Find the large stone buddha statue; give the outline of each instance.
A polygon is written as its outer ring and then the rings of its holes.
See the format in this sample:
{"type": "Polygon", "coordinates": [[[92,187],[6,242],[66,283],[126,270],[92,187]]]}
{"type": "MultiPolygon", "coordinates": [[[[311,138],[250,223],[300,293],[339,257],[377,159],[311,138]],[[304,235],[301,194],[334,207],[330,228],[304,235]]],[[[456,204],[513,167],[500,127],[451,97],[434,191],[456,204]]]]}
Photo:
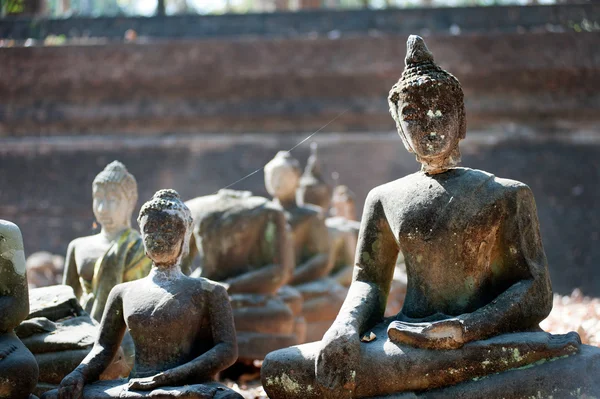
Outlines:
{"type": "Polygon", "coordinates": [[[289,281],[294,269],[294,261],[290,230],[283,212],[266,198],[253,195],[248,191],[221,190],[216,194],[198,197],[185,202],[194,217],[194,229],[187,264],[191,264],[191,259],[198,255],[200,266],[192,272],[190,276],[210,278],[226,287],[231,301],[237,334],[240,360],[247,362],[257,359],[263,359],[266,354],[277,349],[305,342],[305,322],[301,315],[302,307],[302,296],[296,291],[286,286],[284,297],[277,292],[289,281]]]}
{"type": "Polygon", "coordinates": [[[91,352],[75,370],[63,379],[59,389],[45,393],[43,398],[77,399],[134,398],[183,398],[196,399],[219,398],[242,398],[239,394],[213,381],[216,375],[237,360],[237,347],[233,317],[226,290],[219,284],[207,279],[187,277],[181,272],[180,263],[188,248],[192,225],[191,213],[174,190],[160,190],[141,209],[138,220],[146,253],[153,263],[150,274],[144,278],[116,285],[110,292],[101,322],[99,335],[91,352]],[[130,331],[136,350],[135,364],[128,380],[97,381],[99,376],[115,356],[126,330],[130,331]]]}
{"type": "Polygon", "coordinates": [[[295,268],[289,284],[300,291],[304,300],[303,309],[303,315],[307,323],[307,341],[312,341],[320,338],[333,321],[346,295],[346,289],[334,279],[329,277],[333,264],[332,257],[330,253],[329,234],[325,223],[322,208],[313,205],[297,202],[297,191],[300,178],[300,169],[298,161],[285,151],[280,151],[264,168],[265,181],[266,189],[273,198],[273,203],[276,208],[283,211],[292,231],[293,240],[291,242],[295,256],[295,268]]]}
{"type": "Polygon", "coordinates": [[[20,230],[15,224],[0,219],[0,399],[27,399],[33,391],[37,383],[39,371],[37,363],[33,355],[16,336],[14,330],[27,316],[29,312],[29,306],[28,289],[23,242],[20,230]]]}
{"type": "Polygon", "coordinates": [[[571,394],[599,396],[600,386],[596,377],[600,366],[598,349],[580,345],[578,334],[552,335],[541,331],[538,325],[551,311],[552,292],[533,194],[525,184],[477,170],[458,167],[460,156],[458,142],[465,137],[466,124],[462,89],[457,79],[434,63],[433,56],[419,36],[410,36],[407,45],[406,67],[400,80],[390,91],[389,106],[403,143],[422,165],[421,171],[375,188],[368,195],[363,213],[355,259],[353,278],[348,295],[334,323],[319,342],[284,349],[268,355],[263,364],[262,382],[270,398],[357,398],[361,397],[428,398],[492,398],[567,397],[571,394]],[[395,317],[384,319],[384,313],[395,264],[400,250],[404,253],[408,281],[407,294],[402,310],[395,317]]]}
{"type": "Polygon", "coordinates": [[[114,161],[95,177],[93,184],[93,209],[96,220],[102,226],[99,234],[75,239],[69,244],[65,261],[63,284],[71,286],[83,307],[93,319],[100,321],[109,292],[117,284],[145,277],[150,270],[151,262],[145,255],[140,235],[131,227],[131,217],[137,201],[138,194],[136,180],[121,162],[114,161]]]}

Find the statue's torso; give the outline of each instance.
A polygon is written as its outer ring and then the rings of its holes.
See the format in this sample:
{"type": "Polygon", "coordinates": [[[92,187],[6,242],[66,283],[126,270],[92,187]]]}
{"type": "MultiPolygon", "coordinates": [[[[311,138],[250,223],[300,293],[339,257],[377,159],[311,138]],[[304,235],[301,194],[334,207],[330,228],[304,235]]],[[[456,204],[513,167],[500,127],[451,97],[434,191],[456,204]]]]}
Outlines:
{"type": "Polygon", "coordinates": [[[275,220],[281,214],[280,210],[274,208],[271,202],[265,198],[256,196],[244,197],[221,195],[217,194],[198,198],[185,202],[191,210],[195,221],[195,234],[202,239],[197,242],[201,260],[202,276],[217,281],[222,281],[263,267],[274,263],[275,251],[278,238],[276,232],[275,220]]]}
{"type": "Polygon", "coordinates": [[[429,176],[423,173],[417,173],[383,187],[386,199],[383,203],[385,215],[405,257],[408,279],[407,294],[402,314],[410,318],[425,318],[438,313],[453,316],[473,311],[488,303],[513,284],[527,277],[527,266],[520,252],[518,231],[515,230],[516,217],[515,192],[525,186],[517,182],[496,178],[492,175],[475,170],[459,168],[437,175],[429,176]]]}
{"type": "Polygon", "coordinates": [[[297,265],[306,261],[311,257],[320,252],[316,244],[321,240],[328,240],[327,231],[319,212],[319,208],[309,205],[304,205],[285,209],[286,218],[291,228],[297,265]]]}
{"type": "Polygon", "coordinates": [[[77,267],[78,276],[86,281],[91,283],[94,275],[94,269],[96,261],[106,253],[112,244],[112,242],[99,235],[78,238],[75,242],[75,260],[77,267]]]}
{"type": "Polygon", "coordinates": [[[125,320],[135,344],[136,355],[133,376],[144,377],[179,366],[197,357],[214,346],[209,315],[209,303],[207,295],[210,295],[210,287],[215,283],[209,283],[204,279],[194,279],[182,275],[166,284],[158,284],[148,277],[128,283],[123,295],[123,308],[125,320]]]}

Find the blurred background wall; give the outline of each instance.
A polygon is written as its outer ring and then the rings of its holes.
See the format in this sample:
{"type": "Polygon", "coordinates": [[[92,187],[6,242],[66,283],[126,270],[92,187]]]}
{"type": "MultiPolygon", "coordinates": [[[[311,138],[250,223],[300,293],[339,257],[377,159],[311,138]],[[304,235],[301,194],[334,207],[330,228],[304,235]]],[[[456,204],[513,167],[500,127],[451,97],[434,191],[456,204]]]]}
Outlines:
{"type": "MultiPolygon", "coordinates": [[[[0,19],[0,182],[0,218],[16,221],[23,231],[27,254],[43,249],[63,255],[71,239],[96,232],[91,206],[91,183],[95,175],[114,158],[123,161],[138,180],[141,204],[160,188],[176,188],[186,199],[215,192],[263,166],[278,150],[290,148],[315,131],[325,174],[339,173],[339,184],[347,184],[357,195],[359,210],[370,188],[419,170],[413,156],[404,150],[388,111],[386,95],[403,71],[406,39],[409,33],[422,34],[440,65],[458,77],[465,90],[468,124],[467,139],[461,143],[464,165],[528,183],[535,194],[555,291],[565,294],[580,286],[585,294],[600,296],[600,123],[600,4],[478,7],[429,9],[330,11],[212,16],[137,17],[45,19],[17,16],[0,19]]],[[[265,195],[262,172],[231,187],[265,195]]],[[[303,164],[308,155],[308,142],[292,152],[303,164]]]]}

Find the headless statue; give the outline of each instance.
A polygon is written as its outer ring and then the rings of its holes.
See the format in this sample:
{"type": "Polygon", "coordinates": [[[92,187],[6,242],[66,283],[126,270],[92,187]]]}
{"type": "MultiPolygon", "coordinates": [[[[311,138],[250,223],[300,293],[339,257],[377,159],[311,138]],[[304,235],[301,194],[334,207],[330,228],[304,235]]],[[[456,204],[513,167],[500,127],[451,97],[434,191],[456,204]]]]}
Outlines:
{"type": "Polygon", "coordinates": [[[117,284],[141,278],[147,275],[151,266],[150,260],[145,256],[142,242],[138,233],[131,228],[131,216],[137,202],[137,184],[134,176],[130,174],[122,163],[114,161],[95,177],[93,184],[93,209],[95,217],[102,228],[99,234],[75,239],[69,244],[65,261],[63,284],[71,286],[83,307],[95,321],[100,321],[110,291],[117,284]]]}
{"type": "Polygon", "coordinates": [[[233,318],[226,290],[220,285],[207,279],[186,277],[181,271],[180,264],[189,246],[192,224],[191,213],[174,190],[160,190],[142,207],[138,220],[146,253],[154,264],[148,277],[116,285],[108,297],[97,340],[91,352],[76,369],[62,381],[59,389],[45,393],[43,398],[77,399],[122,398],[144,398],[148,397],[204,399],[211,398],[242,398],[239,394],[215,382],[215,376],[221,371],[233,364],[237,358],[237,346],[233,318]],[[136,350],[135,364],[128,380],[97,381],[100,374],[110,363],[117,351],[126,329],[130,331],[136,350]]]}
{"type": "MultiPolygon", "coordinates": [[[[578,353],[580,342],[576,333],[559,336],[541,332],[538,325],[551,311],[552,291],[532,192],[525,184],[477,170],[457,167],[460,157],[458,142],[465,137],[466,124],[462,90],[457,79],[436,65],[431,54],[420,37],[411,35],[407,44],[406,68],[400,80],[390,91],[389,105],[403,143],[422,165],[421,171],[373,189],[367,197],[361,223],[352,282],[346,299],[334,323],[319,342],[281,350],[270,354],[263,363],[262,380],[268,396],[279,399],[300,397],[339,398],[365,397],[406,393],[412,398],[419,392],[447,386],[553,358],[578,353]],[[406,298],[401,312],[389,320],[383,317],[396,261],[400,250],[404,253],[408,282],[406,298]],[[309,393],[300,395],[292,389],[297,385],[310,387],[309,393]]],[[[481,397],[455,394],[441,397],[481,397]]],[[[511,373],[509,378],[518,378],[520,371],[511,373]]]]}
{"type": "Polygon", "coordinates": [[[278,293],[291,277],[294,267],[293,251],[290,232],[283,212],[267,199],[244,191],[220,190],[217,194],[200,197],[187,201],[186,205],[190,208],[194,219],[194,239],[190,244],[190,255],[187,262],[191,264],[191,259],[198,253],[201,265],[190,274],[195,277],[203,277],[217,281],[226,287],[231,299],[238,341],[240,360],[249,361],[260,359],[273,350],[305,342],[305,322],[301,316],[302,298],[292,287],[285,287],[285,297],[278,293]]]}
{"type": "Polygon", "coordinates": [[[293,238],[292,242],[295,256],[295,268],[289,284],[293,286],[301,293],[304,300],[303,315],[307,323],[307,340],[311,341],[319,338],[329,327],[334,319],[345,297],[346,289],[329,276],[333,266],[330,255],[329,234],[324,221],[324,215],[322,209],[313,205],[305,204],[297,202],[297,192],[300,176],[300,170],[298,161],[291,157],[289,152],[281,151],[264,167],[266,189],[273,198],[273,203],[275,207],[283,211],[292,231],[293,238]]]}
{"type": "Polygon", "coordinates": [[[14,330],[27,316],[29,312],[29,301],[23,242],[20,230],[15,224],[0,219],[0,399],[27,399],[33,391],[37,383],[39,371],[37,363],[33,355],[16,336],[14,330]]]}

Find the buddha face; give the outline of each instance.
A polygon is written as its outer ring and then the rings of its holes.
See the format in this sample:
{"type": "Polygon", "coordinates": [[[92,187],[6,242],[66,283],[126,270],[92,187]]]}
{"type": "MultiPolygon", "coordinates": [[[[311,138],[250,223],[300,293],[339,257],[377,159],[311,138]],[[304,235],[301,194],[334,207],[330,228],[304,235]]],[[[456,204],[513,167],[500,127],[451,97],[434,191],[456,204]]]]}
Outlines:
{"type": "Polygon", "coordinates": [[[181,254],[185,236],[187,231],[184,222],[176,215],[167,211],[152,211],[139,220],[143,240],[147,256],[157,265],[171,265],[177,262],[181,254]]]}
{"type": "Polygon", "coordinates": [[[403,133],[408,144],[420,159],[427,161],[446,157],[457,145],[460,138],[461,117],[458,108],[453,100],[442,90],[446,88],[442,85],[427,88],[427,93],[421,93],[419,89],[414,89],[401,99],[398,104],[398,111],[399,123],[403,133]]]}
{"type": "Polygon", "coordinates": [[[265,171],[265,183],[267,191],[273,198],[284,199],[294,198],[299,184],[300,174],[296,168],[288,165],[281,165],[265,171]]]}
{"type": "Polygon", "coordinates": [[[93,209],[95,217],[99,224],[105,229],[111,231],[118,231],[129,226],[133,207],[130,200],[126,197],[124,192],[118,185],[109,183],[103,184],[93,184],[93,209]]]}

